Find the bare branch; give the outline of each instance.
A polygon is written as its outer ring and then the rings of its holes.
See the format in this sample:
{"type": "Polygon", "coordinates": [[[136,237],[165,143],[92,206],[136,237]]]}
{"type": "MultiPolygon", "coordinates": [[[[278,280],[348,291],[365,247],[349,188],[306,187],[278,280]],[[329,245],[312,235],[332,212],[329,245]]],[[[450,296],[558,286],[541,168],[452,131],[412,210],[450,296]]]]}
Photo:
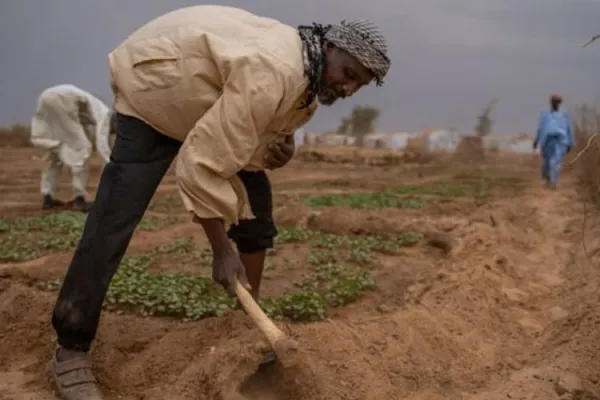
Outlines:
{"type": "Polygon", "coordinates": [[[573,160],[566,164],[567,168],[575,164],[578,160],[590,147],[595,138],[596,138],[597,134],[592,134],[594,135],[590,136],[585,147],[580,151],[578,153],[573,160]]]}
{"type": "Polygon", "coordinates": [[[598,35],[593,36],[588,42],[583,45],[582,44],[582,48],[584,48],[588,46],[594,42],[595,41],[599,39],[600,39],[600,34],[596,34],[598,35]]]}

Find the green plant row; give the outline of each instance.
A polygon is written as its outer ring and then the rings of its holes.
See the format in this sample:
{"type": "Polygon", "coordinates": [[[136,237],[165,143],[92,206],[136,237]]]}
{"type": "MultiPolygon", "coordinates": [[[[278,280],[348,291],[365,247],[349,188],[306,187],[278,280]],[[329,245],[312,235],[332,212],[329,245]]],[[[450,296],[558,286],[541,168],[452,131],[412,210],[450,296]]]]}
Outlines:
{"type": "MultiPolygon", "coordinates": [[[[51,251],[66,251],[75,247],[81,235],[86,219],[86,214],[70,211],[65,211],[38,217],[32,217],[16,219],[0,218],[0,262],[14,262],[25,261],[37,258],[51,251]]],[[[142,231],[152,231],[161,229],[168,225],[178,222],[178,218],[170,217],[145,217],[137,228],[142,231]]]]}
{"type": "MultiPolygon", "coordinates": [[[[278,241],[285,243],[308,242],[311,246],[306,259],[308,271],[300,282],[295,282],[295,290],[276,297],[264,297],[258,301],[269,316],[276,319],[284,318],[294,321],[313,321],[325,318],[330,308],[340,307],[355,301],[366,291],[375,289],[376,283],[371,271],[378,259],[373,253],[395,251],[404,246],[415,244],[421,237],[419,233],[409,232],[393,238],[380,238],[373,236],[344,236],[292,228],[281,228],[278,241]]],[[[223,314],[235,307],[235,301],[227,296],[225,292],[207,276],[192,276],[180,273],[164,273],[154,272],[150,269],[162,255],[177,259],[176,254],[193,255],[206,264],[211,262],[210,252],[205,249],[196,248],[190,239],[181,239],[171,244],[160,246],[148,253],[127,257],[123,261],[108,290],[105,306],[110,309],[135,312],[147,316],[157,315],[175,317],[190,321],[223,314]]],[[[60,285],[59,279],[39,284],[42,289],[57,290],[60,285]]]]}
{"type": "Polygon", "coordinates": [[[372,209],[389,208],[418,209],[426,207],[430,205],[435,197],[440,198],[448,198],[470,196],[475,196],[479,194],[480,188],[473,184],[451,183],[437,183],[428,185],[406,185],[381,191],[360,193],[336,194],[329,194],[310,197],[304,200],[305,205],[313,208],[336,207],[341,207],[357,209],[372,209]]]}

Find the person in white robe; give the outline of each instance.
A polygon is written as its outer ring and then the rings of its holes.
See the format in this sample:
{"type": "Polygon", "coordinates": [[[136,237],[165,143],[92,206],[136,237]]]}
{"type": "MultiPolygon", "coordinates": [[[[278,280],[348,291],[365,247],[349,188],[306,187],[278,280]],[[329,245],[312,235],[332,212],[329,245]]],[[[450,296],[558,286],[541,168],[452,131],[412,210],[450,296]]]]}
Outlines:
{"type": "Polygon", "coordinates": [[[43,209],[62,207],[66,204],[55,197],[62,170],[65,165],[70,168],[73,194],[72,206],[75,210],[87,212],[91,204],[87,201],[88,195],[87,190],[89,163],[94,150],[100,155],[103,166],[108,163],[111,151],[110,135],[114,133],[114,114],[110,108],[95,96],[71,84],[61,84],[46,89],[39,95],[35,114],[32,119],[31,128],[31,142],[34,146],[46,150],[44,156],[47,164],[42,172],[40,188],[43,209]]]}

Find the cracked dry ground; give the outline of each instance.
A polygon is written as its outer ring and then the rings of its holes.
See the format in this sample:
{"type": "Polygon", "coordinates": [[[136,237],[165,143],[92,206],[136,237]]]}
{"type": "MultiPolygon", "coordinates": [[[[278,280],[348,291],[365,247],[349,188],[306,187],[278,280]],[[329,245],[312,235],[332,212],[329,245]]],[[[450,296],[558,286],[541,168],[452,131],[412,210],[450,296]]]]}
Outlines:
{"type": "MultiPolygon", "coordinates": [[[[245,394],[251,400],[290,400],[310,398],[301,390],[302,384],[319,390],[310,399],[378,400],[383,399],[435,400],[558,399],[598,399],[600,395],[600,317],[598,291],[600,252],[596,212],[589,211],[585,230],[587,257],[582,250],[583,205],[573,178],[566,173],[558,192],[541,189],[534,161],[499,157],[474,175],[471,167],[440,162],[428,167],[375,167],[295,162],[291,166],[271,174],[277,203],[276,217],[281,226],[297,226],[343,235],[394,234],[407,230],[423,232],[422,241],[391,254],[377,253],[377,262],[371,271],[377,282],[376,290],[364,292],[356,302],[331,310],[324,322],[280,324],[294,333],[319,376],[318,381],[300,382],[287,386],[267,383],[278,376],[255,376],[245,394]],[[470,174],[478,179],[488,179],[485,196],[441,196],[423,207],[352,209],[342,206],[311,209],[301,201],[309,196],[381,190],[385,186],[417,185],[464,180],[470,174]]],[[[220,399],[236,379],[258,361],[261,336],[240,311],[192,322],[108,311],[104,315],[92,356],[107,399],[220,399]]],[[[69,251],[51,252],[26,261],[0,265],[0,399],[43,400],[55,398],[43,372],[54,342],[49,317],[56,293],[39,289],[37,283],[62,276],[70,255],[69,251]]],[[[37,192],[40,163],[32,149],[0,149],[0,217],[15,218],[40,215],[37,192]]],[[[265,295],[276,295],[289,290],[307,267],[305,243],[285,244],[271,256],[273,266],[266,269],[265,295]]],[[[148,214],[177,214],[182,220],[155,230],[137,231],[129,253],[140,252],[185,236],[205,245],[204,238],[175,204],[165,203],[148,214]]],[[[156,198],[167,198],[175,187],[172,174],[167,177],[156,198]]],[[[190,265],[158,267],[194,274],[190,265]]],[[[68,171],[64,171],[62,196],[68,196],[68,171]]],[[[98,173],[96,164],[91,183],[96,185],[98,173]]]]}

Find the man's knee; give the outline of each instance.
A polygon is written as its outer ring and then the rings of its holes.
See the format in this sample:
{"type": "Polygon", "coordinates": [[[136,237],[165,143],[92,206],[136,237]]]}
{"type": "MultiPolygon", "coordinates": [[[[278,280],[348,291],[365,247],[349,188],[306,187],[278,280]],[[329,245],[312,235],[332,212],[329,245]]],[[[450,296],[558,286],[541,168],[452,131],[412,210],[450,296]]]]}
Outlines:
{"type": "Polygon", "coordinates": [[[272,212],[272,201],[270,183],[265,171],[242,171],[238,172],[238,176],[242,181],[246,189],[252,211],[256,218],[245,220],[240,220],[238,225],[232,226],[227,234],[236,244],[239,252],[247,254],[256,253],[273,247],[275,238],[277,234],[277,230],[273,221],[272,212]]]}
{"type": "Polygon", "coordinates": [[[235,225],[230,228],[228,235],[236,244],[237,248],[240,253],[249,254],[255,253],[269,249],[273,247],[275,238],[278,232],[272,218],[262,218],[258,217],[250,220],[241,220],[238,225],[235,225]]]}

